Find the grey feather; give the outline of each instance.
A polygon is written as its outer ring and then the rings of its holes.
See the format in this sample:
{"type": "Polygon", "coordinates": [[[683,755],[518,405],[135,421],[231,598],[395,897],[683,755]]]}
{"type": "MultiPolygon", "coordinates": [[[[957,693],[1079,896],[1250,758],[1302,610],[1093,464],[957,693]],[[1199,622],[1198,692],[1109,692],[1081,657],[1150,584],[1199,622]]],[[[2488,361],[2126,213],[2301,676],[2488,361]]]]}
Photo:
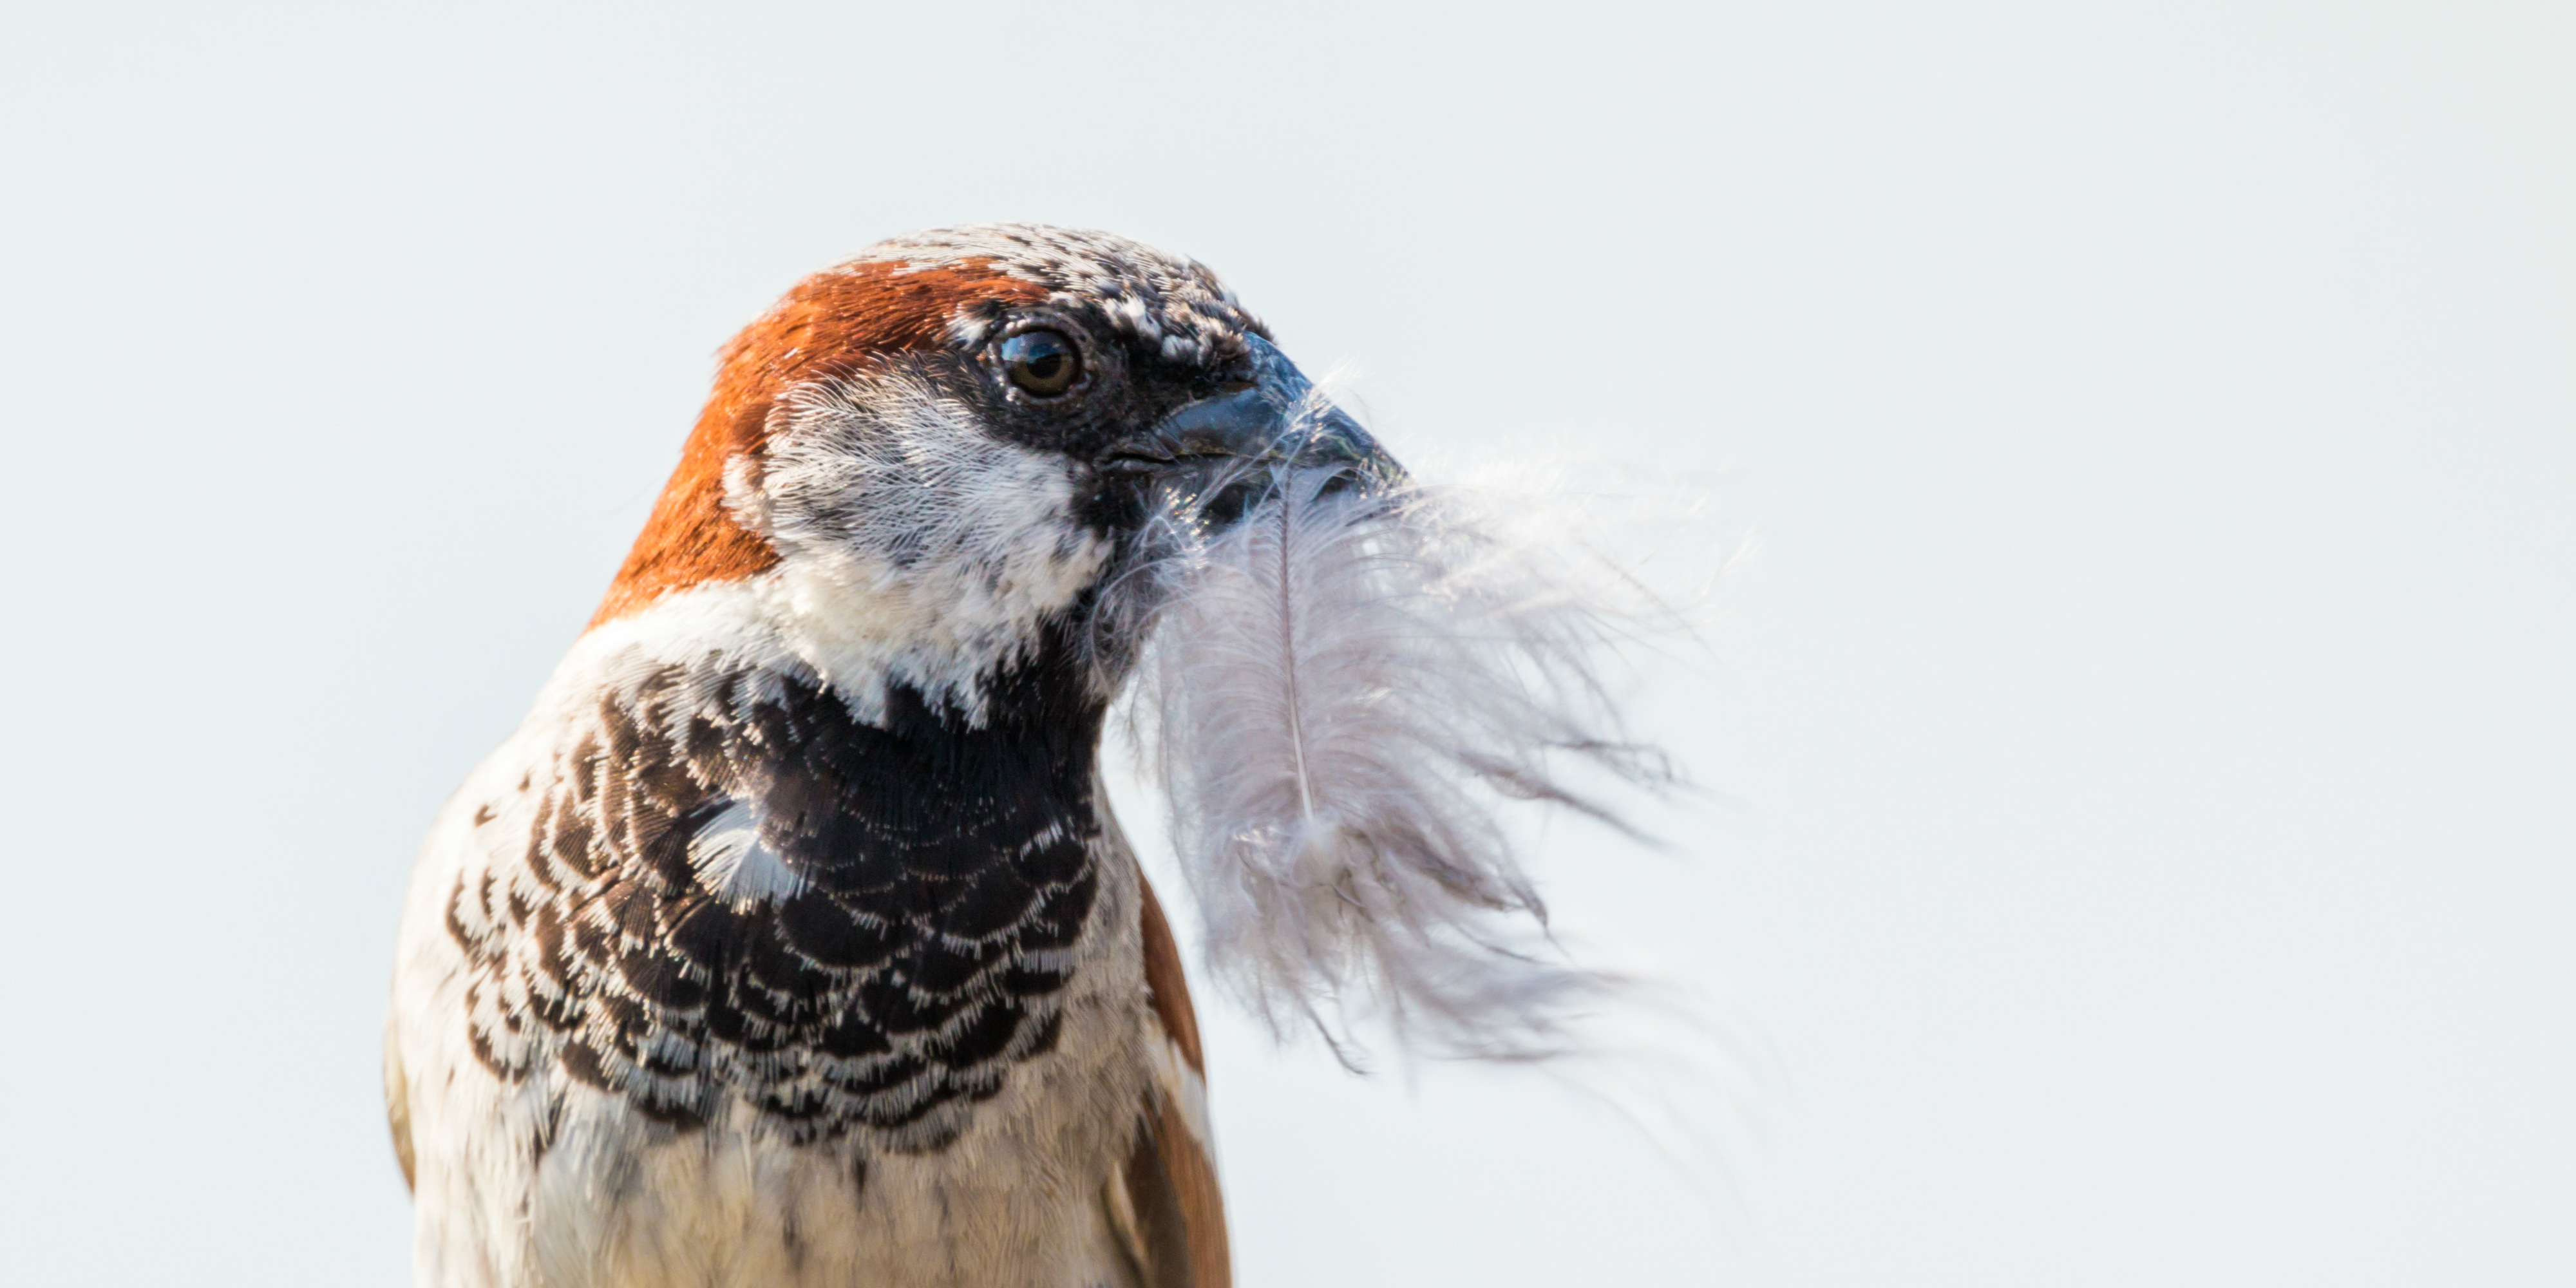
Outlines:
{"type": "Polygon", "coordinates": [[[1530,539],[1466,494],[1399,480],[1356,488],[1329,472],[1267,464],[1242,481],[1264,497],[1234,524],[1206,524],[1186,498],[1163,517],[1158,560],[1134,572],[1155,612],[1129,710],[1139,744],[1169,797],[1174,839],[1204,927],[1206,956],[1215,975],[1279,1033],[1311,1021],[1349,1062],[1361,1031],[1383,1026],[1409,1051],[1520,1060],[1562,1054],[1576,1044],[1570,1022],[1601,1002],[1615,981],[1572,964],[1545,935],[1546,909],[1524,866],[1504,806],[1539,801],[1579,813],[1641,840],[1611,801],[1627,788],[1664,789],[1676,780],[1663,756],[1625,737],[1603,673],[1643,620],[1620,578],[1562,543],[1530,539]]]}

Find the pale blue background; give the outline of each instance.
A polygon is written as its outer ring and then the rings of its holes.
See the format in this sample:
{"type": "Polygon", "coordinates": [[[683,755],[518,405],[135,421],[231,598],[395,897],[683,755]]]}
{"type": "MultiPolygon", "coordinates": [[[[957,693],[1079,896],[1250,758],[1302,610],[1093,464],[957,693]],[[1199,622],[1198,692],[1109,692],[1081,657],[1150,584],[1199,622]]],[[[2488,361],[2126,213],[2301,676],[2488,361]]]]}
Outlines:
{"type": "Polygon", "coordinates": [[[0,940],[0,1277],[13,1285],[402,1284],[407,1212],[380,1126],[374,1064],[391,929],[410,848],[453,781],[506,730],[590,610],[692,421],[717,344],[797,277],[886,233],[1003,216],[1113,228],[1216,264],[1311,368],[1347,361],[1384,437],[1421,454],[1572,437],[1614,460],[1711,479],[1763,551],[1727,593],[1707,666],[1651,705],[1703,778],[1741,803],[1698,816],[1682,859],[1555,855],[1550,884],[1576,924],[1684,964],[1777,1066],[1754,1132],[1729,1145],[1735,1193],[1696,1194],[1613,1117],[1542,1082],[1443,1075],[1355,1084],[1311,1048],[1273,1056],[1240,1020],[1212,1016],[1217,1116],[1246,1284],[2568,1284],[2576,1273],[2576,188],[2576,21],[2566,5],[1700,6],[1391,12],[1387,6],[552,8],[22,5],[0,24],[0,429],[4,442],[6,929],[0,940]]]}

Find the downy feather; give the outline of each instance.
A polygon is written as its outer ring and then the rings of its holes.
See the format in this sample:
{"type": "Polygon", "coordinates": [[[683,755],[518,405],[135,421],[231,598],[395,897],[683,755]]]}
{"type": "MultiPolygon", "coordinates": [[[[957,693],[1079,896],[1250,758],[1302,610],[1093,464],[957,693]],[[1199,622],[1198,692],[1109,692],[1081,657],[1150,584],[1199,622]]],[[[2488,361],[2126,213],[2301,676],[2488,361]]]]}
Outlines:
{"type": "Polygon", "coordinates": [[[1617,574],[1558,542],[1534,539],[1470,494],[1391,479],[1360,487],[1336,472],[1272,463],[1195,496],[1258,496],[1237,523],[1206,523],[1201,500],[1181,498],[1161,517],[1155,561],[1129,575],[1146,580],[1154,618],[1128,710],[1139,745],[1168,796],[1174,841],[1201,917],[1211,971],[1279,1034],[1311,1022],[1346,1061],[1356,1063],[1359,1032],[1379,1027],[1419,1054],[1528,1060],[1579,1048],[1572,1026],[1615,982],[1571,963],[1545,933],[1546,913],[1500,808],[1509,800],[1553,803],[1638,837],[1600,789],[1669,787],[1675,779],[1661,754],[1626,739],[1602,670],[1642,621],[1617,574]]]}

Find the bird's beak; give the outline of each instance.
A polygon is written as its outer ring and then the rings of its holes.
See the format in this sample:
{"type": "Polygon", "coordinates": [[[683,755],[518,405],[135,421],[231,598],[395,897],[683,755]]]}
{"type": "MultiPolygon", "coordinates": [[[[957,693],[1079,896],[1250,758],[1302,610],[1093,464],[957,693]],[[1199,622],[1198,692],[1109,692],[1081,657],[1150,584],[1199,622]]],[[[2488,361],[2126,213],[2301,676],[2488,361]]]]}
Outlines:
{"type": "Polygon", "coordinates": [[[1401,468],[1351,416],[1322,396],[1294,365],[1264,340],[1252,337],[1256,377],[1245,386],[1185,404],[1142,433],[1114,445],[1098,462],[1102,474],[1175,490],[1165,495],[1194,495],[1203,507],[1236,512],[1280,472],[1330,471],[1337,487],[1383,488],[1403,479],[1401,468]]]}

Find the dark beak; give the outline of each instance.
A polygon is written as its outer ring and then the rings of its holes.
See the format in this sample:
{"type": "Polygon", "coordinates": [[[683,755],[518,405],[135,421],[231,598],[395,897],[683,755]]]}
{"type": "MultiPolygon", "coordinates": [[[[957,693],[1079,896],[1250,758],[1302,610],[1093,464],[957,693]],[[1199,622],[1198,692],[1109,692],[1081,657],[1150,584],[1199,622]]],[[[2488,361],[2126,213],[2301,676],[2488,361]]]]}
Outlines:
{"type": "Polygon", "coordinates": [[[1245,386],[1180,406],[1143,433],[1116,444],[1096,463],[1104,477],[1130,480],[1162,494],[1160,500],[1192,502],[1222,525],[1287,473],[1314,470],[1333,473],[1332,487],[1380,488],[1402,480],[1402,469],[1351,416],[1318,395],[1310,382],[1275,347],[1253,337],[1256,378],[1245,386]]]}

